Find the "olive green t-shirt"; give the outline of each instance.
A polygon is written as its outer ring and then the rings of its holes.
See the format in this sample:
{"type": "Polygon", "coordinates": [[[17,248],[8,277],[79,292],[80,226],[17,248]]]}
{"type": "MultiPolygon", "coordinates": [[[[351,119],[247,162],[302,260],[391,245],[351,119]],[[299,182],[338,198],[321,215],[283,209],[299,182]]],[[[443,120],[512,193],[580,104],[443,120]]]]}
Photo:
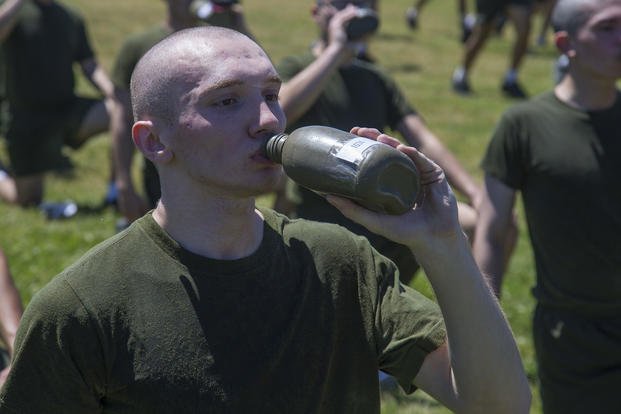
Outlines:
{"type": "Polygon", "coordinates": [[[537,282],[534,292],[538,300],[545,305],[575,310],[585,313],[618,315],[621,310],[621,156],[621,99],[619,95],[613,107],[602,111],[584,112],[564,104],[551,91],[528,102],[517,105],[505,113],[495,131],[482,164],[484,171],[510,187],[521,192],[536,264],[537,282]]]}
{"type": "Polygon", "coordinates": [[[43,4],[27,0],[18,13],[17,22],[10,35],[1,45],[3,51],[6,68],[6,98],[12,109],[34,109],[57,105],[69,102],[74,98],[74,79],[73,64],[93,57],[94,55],[88,40],[84,22],[77,12],[57,2],[43,4]]]}
{"type": "Polygon", "coordinates": [[[190,253],[169,237],[148,214],[124,232],[99,245],[57,277],[34,297],[25,312],[16,341],[16,355],[8,381],[0,393],[0,411],[19,413],[286,413],[309,412],[340,413],[379,413],[378,368],[393,374],[408,391],[426,355],[445,341],[445,328],[437,305],[400,283],[393,264],[375,252],[364,238],[357,237],[337,226],[290,219],[266,209],[263,241],[256,252],[240,260],[216,260],[190,253]]]}

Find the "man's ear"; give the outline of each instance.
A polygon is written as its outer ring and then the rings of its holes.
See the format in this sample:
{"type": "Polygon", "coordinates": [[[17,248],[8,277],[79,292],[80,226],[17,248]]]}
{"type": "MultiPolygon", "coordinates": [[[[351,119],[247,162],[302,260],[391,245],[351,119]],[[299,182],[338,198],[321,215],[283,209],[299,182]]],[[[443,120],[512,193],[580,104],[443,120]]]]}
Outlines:
{"type": "Polygon", "coordinates": [[[575,57],[575,51],[573,48],[572,42],[568,32],[564,31],[559,31],[554,34],[555,45],[560,52],[568,57],[575,57]]]}
{"type": "Polygon", "coordinates": [[[144,156],[155,164],[166,163],[172,159],[173,155],[172,151],[161,141],[159,135],[154,130],[154,126],[152,121],[144,120],[135,123],[132,128],[132,138],[137,148],[142,152],[144,156]]]}

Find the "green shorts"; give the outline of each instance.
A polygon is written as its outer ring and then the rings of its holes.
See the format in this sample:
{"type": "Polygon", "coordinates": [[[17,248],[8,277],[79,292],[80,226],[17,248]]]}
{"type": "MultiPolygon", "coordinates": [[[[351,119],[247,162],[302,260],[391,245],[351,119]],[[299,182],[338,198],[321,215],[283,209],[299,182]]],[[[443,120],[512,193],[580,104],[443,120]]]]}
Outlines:
{"type": "Polygon", "coordinates": [[[77,97],[71,102],[54,108],[44,109],[18,109],[10,111],[6,136],[8,144],[8,152],[13,173],[17,176],[24,176],[42,173],[62,167],[64,158],[62,154],[63,145],[76,149],[84,142],[78,142],[77,135],[82,121],[93,106],[101,102],[102,100],[77,97]]]}
{"type": "Polygon", "coordinates": [[[478,19],[483,22],[488,22],[503,12],[507,6],[511,5],[527,7],[532,7],[534,0],[476,0],[476,7],[478,19]]]}
{"type": "Polygon", "coordinates": [[[565,312],[538,306],[535,313],[533,326],[535,349],[537,357],[540,391],[545,414],[565,414],[580,413],[615,414],[621,411],[621,394],[619,390],[621,385],[621,316],[605,318],[581,317],[565,312]]]}

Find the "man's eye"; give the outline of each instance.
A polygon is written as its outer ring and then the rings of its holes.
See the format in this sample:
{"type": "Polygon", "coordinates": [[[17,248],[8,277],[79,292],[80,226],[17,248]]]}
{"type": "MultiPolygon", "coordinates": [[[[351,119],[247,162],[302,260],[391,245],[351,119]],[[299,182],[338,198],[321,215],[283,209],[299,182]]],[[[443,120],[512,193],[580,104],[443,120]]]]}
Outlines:
{"type": "Polygon", "coordinates": [[[613,23],[603,23],[597,27],[597,30],[604,32],[610,32],[616,29],[617,27],[618,26],[613,23]]]}
{"type": "Polygon", "coordinates": [[[214,106],[229,106],[235,104],[237,101],[237,99],[233,98],[225,98],[214,103],[214,106]]]}

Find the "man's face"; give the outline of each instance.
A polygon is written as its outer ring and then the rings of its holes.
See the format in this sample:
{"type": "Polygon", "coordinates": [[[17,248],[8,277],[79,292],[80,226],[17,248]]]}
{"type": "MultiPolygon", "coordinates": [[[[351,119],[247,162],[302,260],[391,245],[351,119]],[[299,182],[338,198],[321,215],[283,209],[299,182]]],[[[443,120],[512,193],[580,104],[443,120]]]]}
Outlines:
{"type": "Polygon", "coordinates": [[[605,5],[600,7],[577,32],[570,41],[575,52],[572,64],[577,70],[595,78],[610,79],[621,79],[621,4],[617,2],[609,2],[605,5]]]}
{"type": "Polygon", "coordinates": [[[284,131],[286,120],[278,101],[278,95],[281,82],[271,62],[262,50],[248,39],[226,38],[218,40],[215,46],[208,48],[197,44],[198,51],[190,58],[179,62],[179,108],[177,120],[163,135],[174,155],[173,162],[176,167],[183,169],[186,176],[215,194],[244,197],[253,196],[274,190],[282,174],[280,166],[266,159],[262,154],[262,147],[268,138],[284,131]]]}

